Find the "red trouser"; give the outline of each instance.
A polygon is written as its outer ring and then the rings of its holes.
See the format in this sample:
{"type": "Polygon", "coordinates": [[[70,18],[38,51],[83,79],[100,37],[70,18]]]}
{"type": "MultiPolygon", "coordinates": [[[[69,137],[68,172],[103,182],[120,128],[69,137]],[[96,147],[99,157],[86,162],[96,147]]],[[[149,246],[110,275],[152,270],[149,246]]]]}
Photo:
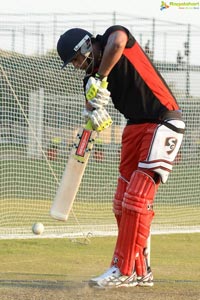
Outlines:
{"type": "Polygon", "coordinates": [[[154,132],[158,125],[153,123],[146,123],[140,124],[129,125],[125,127],[122,138],[121,163],[120,161],[119,171],[122,177],[124,177],[129,182],[131,177],[134,171],[138,169],[138,163],[145,160],[148,155],[150,148],[152,139],[154,135],[154,132]]]}
{"type": "Polygon", "coordinates": [[[151,222],[154,214],[152,210],[150,211],[146,210],[146,206],[152,206],[154,195],[155,194],[159,184],[159,179],[156,185],[150,176],[154,177],[154,172],[143,169],[140,173],[134,171],[138,170],[138,162],[146,159],[157,124],[148,123],[144,124],[129,125],[125,127],[122,138],[122,144],[121,161],[119,169],[121,175],[119,179],[118,184],[113,203],[113,208],[117,221],[119,229],[119,234],[113,259],[113,263],[118,262],[118,266],[123,274],[129,275],[135,266],[139,276],[145,275],[144,264],[144,259],[139,256],[143,255],[143,247],[145,247],[151,222]],[[138,255],[136,260],[135,254],[138,255]],[[140,233],[142,230],[142,236],[140,233]]]}

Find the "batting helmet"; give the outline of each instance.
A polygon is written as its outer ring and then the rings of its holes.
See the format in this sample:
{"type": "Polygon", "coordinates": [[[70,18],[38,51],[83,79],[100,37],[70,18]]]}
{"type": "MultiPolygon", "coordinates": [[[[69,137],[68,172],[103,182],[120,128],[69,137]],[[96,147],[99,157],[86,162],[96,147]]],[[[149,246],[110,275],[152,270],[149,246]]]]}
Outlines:
{"type": "Polygon", "coordinates": [[[64,63],[62,67],[63,68],[71,61],[76,54],[81,48],[81,47],[89,41],[92,36],[92,34],[87,31],[83,29],[78,28],[74,28],[67,31],[62,35],[60,37],[57,44],[57,51],[61,59],[64,63]]]}

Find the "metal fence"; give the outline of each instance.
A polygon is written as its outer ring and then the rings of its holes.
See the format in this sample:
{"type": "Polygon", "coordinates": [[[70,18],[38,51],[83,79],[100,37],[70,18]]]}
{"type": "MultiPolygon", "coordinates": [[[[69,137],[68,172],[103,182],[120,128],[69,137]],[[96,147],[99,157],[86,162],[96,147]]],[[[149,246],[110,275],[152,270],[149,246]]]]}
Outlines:
{"type": "Polygon", "coordinates": [[[103,33],[107,27],[115,24],[119,24],[127,27],[144,48],[148,51],[153,59],[165,62],[170,61],[183,63],[200,64],[199,54],[200,52],[200,42],[199,37],[200,27],[194,25],[163,21],[152,18],[144,18],[131,15],[119,14],[115,12],[111,13],[101,12],[103,13],[92,13],[88,14],[84,13],[54,14],[0,14],[0,32],[1,44],[0,48],[25,54],[29,54],[44,55],[46,52],[56,48],[56,44],[60,34],[72,27],[81,27],[93,33],[94,35],[103,33]]]}

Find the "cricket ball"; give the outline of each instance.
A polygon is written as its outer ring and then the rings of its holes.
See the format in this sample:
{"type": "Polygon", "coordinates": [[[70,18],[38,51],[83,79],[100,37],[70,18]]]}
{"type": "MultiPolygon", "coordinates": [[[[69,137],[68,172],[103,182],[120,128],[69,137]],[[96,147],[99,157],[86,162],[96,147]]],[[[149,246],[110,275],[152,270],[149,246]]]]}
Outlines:
{"type": "Polygon", "coordinates": [[[44,225],[41,223],[36,223],[34,224],[33,224],[32,228],[32,232],[37,235],[41,235],[44,231],[44,225]]]}

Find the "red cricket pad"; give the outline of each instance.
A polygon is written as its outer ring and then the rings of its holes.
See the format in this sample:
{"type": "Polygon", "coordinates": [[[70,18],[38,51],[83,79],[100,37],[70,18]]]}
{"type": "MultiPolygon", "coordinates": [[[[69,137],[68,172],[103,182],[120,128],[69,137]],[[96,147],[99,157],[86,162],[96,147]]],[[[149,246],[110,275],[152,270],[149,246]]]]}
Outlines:
{"type": "Polygon", "coordinates": [[[118,236],[112,263],[118,266],[122,274],[130,276],[135,268],[135,258],[139,256],[138,249],[142,249],[142,251],[146,247],[147,239],[149,235],[151,222],[154,214],[152,205],[154,200],[156,189],[154,181],[151,176],[143,172],[139,171],[135,171],[132,175],[131,179],[127,187],[124,197],[122,213],[118,236]]]}
{"type": "Polygon", "coordinates": [[[137,274],[137,275],[141,277],[146,275],[147,274],[147,270],[148,266],[147,258],[148,257],[144,256],[143,251],[144,253],[143,249],[139,248],[138,249],[136,245],[136,254],[137,252],[136,256],[135,265],[135,270],[137,274]]]}
{"type": "Polygon", "coordinates": [[[113,211],[115,215],[116,220],[117,220],[118,227],[119,229],[122,213],[122,203],[124,195],[128,182],[124,179],[121,177],[118,178],[118,183],[116,191],[114,196],[113,203],[113,211]]]}
{"type": "Polygon", "coordinates": [[[144,256],[144,251],[147,246],[147,238],[149,237],[150,233],[150,228],[152,220],[154,216],[154,212],[151,210],[148,215],[140,215],[140,220],[138,230],[138,234],[136,242],[135,253],[136,253],[135,268],[136,272],[138,276],[143,276],[147,275],[147,270],[148,264],[147,262],[148,258],[145,254],[144,256]]]}

